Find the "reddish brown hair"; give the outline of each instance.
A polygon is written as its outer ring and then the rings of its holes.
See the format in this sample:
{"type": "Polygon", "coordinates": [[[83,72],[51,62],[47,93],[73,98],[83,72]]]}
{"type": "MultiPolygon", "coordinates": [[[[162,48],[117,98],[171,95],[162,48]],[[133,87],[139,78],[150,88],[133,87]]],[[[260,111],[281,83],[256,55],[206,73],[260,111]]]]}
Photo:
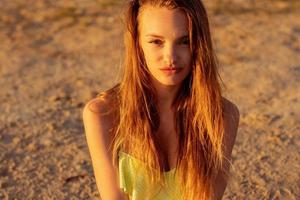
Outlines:
{"type": "Polygon", "coordinates": [[[178,143],[179,147],[176,168],[176,176],[179,180],[182,198],[187,200],[194,199],[208,200],[213,199],[213,183],[218,172],[223,169],[223,156],[222,144],[224,132],[223,112],[221,90],[221,80],[217,70],[217,62],[213,48],[207,14],[203,4],[200,0],[131,0],[125,6],[124,27],[125,57],[123,65],[123,76],[120,84],[108,91],[101,94],[102,99],[109,96],[115,99],[116,105],[112,107],[117,111],[115,128],[113,132],[112,154],[115,167],[118,163],[117,154],[120,149],[125,149],[130,154],[148,164],[147,172],[152,181],[159,181],[165,184],[163,178],[163,169],[159,160],[157,140],[155,133],[159,126],[159,116],[157,110],[157,99],[154,88],[151,84],[150,78],[144,58],[139,45],[139,34],[138,30],[139,24],[138,16],[145,5],[160,7],[165,7],[169,9],[182,9],[188,18],[189,24],[190,47],[192,52],[192,70],[183,82],[176,97],[173,102],[174,113],[174,121],[176,125],[176,133],[179,139],[178,143]]]}

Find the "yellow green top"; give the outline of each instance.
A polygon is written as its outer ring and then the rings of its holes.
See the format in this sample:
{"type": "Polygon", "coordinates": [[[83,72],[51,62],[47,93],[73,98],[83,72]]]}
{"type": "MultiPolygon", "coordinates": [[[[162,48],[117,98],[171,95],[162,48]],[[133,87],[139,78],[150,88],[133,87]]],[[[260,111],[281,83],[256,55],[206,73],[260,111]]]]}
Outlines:
{"type": "Polygon", "coordinates": [[[125,193],[129,195],[130,200],[181,200],[180,193],[178,189],[178,185],[175,180],[175,168],[171,169],[170,171],[164,172],[164,176],[166,181],[166,187],[162,188],[158,185],[150,185],[148,180],[142,175],[145,174],[145,164],[141,161],[130,155],[120,150],[118,154],[119,156],[119,175],[120,187],[125,193]]]}

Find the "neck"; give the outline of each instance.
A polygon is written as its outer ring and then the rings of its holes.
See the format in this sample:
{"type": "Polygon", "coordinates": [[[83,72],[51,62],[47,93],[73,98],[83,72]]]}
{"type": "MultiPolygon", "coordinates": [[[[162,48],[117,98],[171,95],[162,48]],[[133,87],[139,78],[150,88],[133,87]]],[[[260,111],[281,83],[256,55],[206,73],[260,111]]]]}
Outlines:
{"type": "Polygon", "coordinates": [[[178,85],[164,85],[156,81],[155,80],[154,86],[156,90],[158,101],[158,109],[161,111],[167,111],[172,109],[172,103],[178,91],[179,87],[178,85]]]}

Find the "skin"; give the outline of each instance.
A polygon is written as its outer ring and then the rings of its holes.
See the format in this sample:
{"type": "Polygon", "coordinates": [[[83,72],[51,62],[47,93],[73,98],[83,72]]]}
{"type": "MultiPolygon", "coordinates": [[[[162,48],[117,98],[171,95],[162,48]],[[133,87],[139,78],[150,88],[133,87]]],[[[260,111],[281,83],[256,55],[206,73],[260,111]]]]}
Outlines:
{"type": "MultiPolygon", "coordinates": [[[[104,115],[100,113],[106,113],[112,107],[110,99],[102,99],[96,98],[89,101],[85,106],[82,112],[86,138],[92,162],[96,183],[102,200],[124,200],[129,199],[129,196],[121,191],[119,187],[117,171],[119,169],[114,169],[112,162],[111,153],[108,149],[112,141],[109,132],[113,126],[112,122],[114,119],[114,115],[104,115]]],[[[224,148],[224,153],[227,158],[231,160],[231,155],[237,134],[237,132],[239,121],[239,111],[235,104],[224,98],[223,99],[223,103],[225,110],[224,120],[225,124],[225,137],[223,142],[224,148]]],[[[221,200],[225,190],[227,183],[223,178],[221,171],[215,181],[214,186],[215,200],[221,200]]],[[[225,170],[229,171],[229,164],[225,170]]],[[[166,140],[162,140],[166,145],[166,140]]]]}
{"type": "MultiPolygon", "coordinates": [[[[161,156],[164,161],[165,170],[169,170],[175,166],[177,145],[175,135],[175,130],[172,118],[174,114],[171,109],[171,103],[180,85],[191,69],[191,54],[186,40],[183,42],[181,36],[188,35],[187,22],[187,18],[183,12],[179,10],[170,10],[163,8],[145,7],[139,17],[139,29],[140,35],[139,40],[140,46],[144,53],[146,62],[150,72],[152,82],[156,88],[159,102],[158,106],[160,114],[161,125],[157,133],[160,138],[160,145],[162,148],[161,156]],[[183,68],[178,74],[169,76],[159,70],[160,67],[172,65],[183,68]],[[151,32],[163,37],[145,36],[151,32]]],[[[111,154],[108,150],[111,139],[109,135],[109,131],[112,127],[113,115],[103,115],[111,106],[110,99],[101,99],[95,98],[88,102],[83,110],[83,119],[88,146],[92,161],[96,182],[100,195],[103,200],[122,200],[129,199],[128,195],[124,194],[119,188],[117,170],[113,168],[111,154]]],[[[237,107],[227,99],[223,98],[223,103],[225,111],[225,135],[223,143],[225,156],[230,159],[237,132],[237,128],[239,123],[239,112],[237,107]]],[[[227,183],[222,177],[222,173],[219,173],[214,185],[215,195],[215,200],[221,200],[225,190],[227,183]]],[[[228,166],[225,170],[230,170],[228,166]]]]}
{"type": "MultiPolygon", "coordinates": [[[[162,148],[161,156],[165,162],[165,170],[169,170],[175,168],[176,152],[178,146],[173,121],[171,120],[174,114],[171,108],[171,103],[181,83],[191,71],[191,55],[188,37],[188,19],[184,12],[178,9],[172,10],[157,7],[145,6],[139,16],[139,44],[144,54],[145,60],[158,96],[158,106],[160,114],[160,126],[157,134],[159,135],[162,148]],[[183,69],[177,74],[170,76],[163,73],[160,69],[163,66],[170,66],[172,65],[183,69]],[[153,34],[159,36],[153,36],[153,34]]],[[[227,158],[231,158],[232,149],[235,141],[239,119],[239,112],[236,106],[227,99],[223,98],[223,102],[226,114],[225,121],[225,137],[223,142],[225,149],[224,153],[227,158]]],[[[215,196],[216,200],[222,199],[227,184],[223,177],[221,171],[214,184],[215,196]]],[[[229,166],[226,166],[226,170],[229,171],[229,166]]]]}
{"type": "Polygon", "coordinates": [[[165,111],[169,109],[172,101],[180,85],[189,73],[191,69],[191,54],[189,44],[188,21],[186,14],[179,9],[171,10],[164,8],[145,6],[140,13],[139,18],[139,43],[144,55],[145,60],[151,76],[152,82],[157,90],[160,108],[165,111]],[[171,66],[183,69],[176,74],[168,75],[159,69],[165,67],[169,67],[171,66]]]}
{"type": "Polygon", "coordinates": [[[174,124],[172,119],[174,114],[171,108],[171,104],[182,82],[191,71],[191,60],[192,58],[189,43],[188,20],[186,14],[182,11],[178,9],[170,9],[158,7],[147,6],[143,7],[138,18],[139,24],[139,44],[143,52],[146,63],[151,76],[151,80],[157,92],[158,100],[158,109],[160,117],[160,126],[156,134],[159,137],[160,155],[165,171],[167,171],[174,168],[176,164],[177,152],[178,147],[174,124]],[[173,67],[182,69],[178,73],[172,74],[167,74],[160,69],[164,67],[173,67]]]}

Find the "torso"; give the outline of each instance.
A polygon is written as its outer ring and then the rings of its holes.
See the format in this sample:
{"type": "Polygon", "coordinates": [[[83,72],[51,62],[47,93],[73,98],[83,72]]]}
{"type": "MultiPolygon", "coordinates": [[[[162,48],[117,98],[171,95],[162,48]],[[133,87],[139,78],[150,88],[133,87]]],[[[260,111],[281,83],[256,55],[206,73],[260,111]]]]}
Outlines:
{"type": "Polygon", "coordinates": [[[159,144],[158,144],[161,149],[161,152],[159,152],[160,156],[160,160],[161,159],[163,163],[164,171],[168,171],[174,168],[175,168],[176,164],[177,153],[178,147],[178,143],[177,136],[175,130],[172,113],[168,114],[161,114],[160,117],[160,125],[159,129],[156,133],[159,139],[159,144]]]}
{"type": "MultiPolygon", "coordinates": [[[[175,168],[176,164],[177,155],[178,143],[177,136],[175,130],[173,119],[173,112],[169,111],[165,111],[160,113],[160,126],[157,132],[155,133],[158,137],[158,143],[160,150],[158,148],[158,154],[160,155],[159,159],[163,163],[159,163],[163,166],[164,171],[168,171],[174,168],[175,168]]],[[[109,118],[106,122],[112,122],[115,116],[115,114],[111,113],[113,114],[106,116],[109,118]]],[[[112,137],[107,138],[110,144],[112,141],[112,137]]],[[[112,127],[114,123],[109,123],[108,126],[112,127]]]]}
{"type": "MultiPolygon", "coordinates": [[[[160,117],[160,126],[156,134],[157,134],[159,140],[159,144],[158,144],[161,150],[161,152],[159,152],[161,163],[163,165],[164,171],[168,171],[174,168],[175,168],[176,164],[178,145],[178,137],[175,131],[175,129],[173,119],[173,114],[170,110],[170,112],[163,111],[165,112],[161,112],[160,117]]],[[[227,115],[225,115],[225,118],[229,118],[234,114],[233,111],[233,104],[229,101],[227,99],[223,98],[224,109],[226,110],[227,115]]],[[[113,114],[112,114],[107,121],[112,122],[115,115],[113,114]]],[[[231,136],[231,135],[228,135],[228,140],[231,140],[231,137],[235,137],[235,135],[231,136]]],[[[112,124],[107,124],[107,126],[111,126],[114,124],[110,123],[112,124]]],[[[112,141],[110,137],[109,137],[108,141],[110,142],[112,141]]]]}

